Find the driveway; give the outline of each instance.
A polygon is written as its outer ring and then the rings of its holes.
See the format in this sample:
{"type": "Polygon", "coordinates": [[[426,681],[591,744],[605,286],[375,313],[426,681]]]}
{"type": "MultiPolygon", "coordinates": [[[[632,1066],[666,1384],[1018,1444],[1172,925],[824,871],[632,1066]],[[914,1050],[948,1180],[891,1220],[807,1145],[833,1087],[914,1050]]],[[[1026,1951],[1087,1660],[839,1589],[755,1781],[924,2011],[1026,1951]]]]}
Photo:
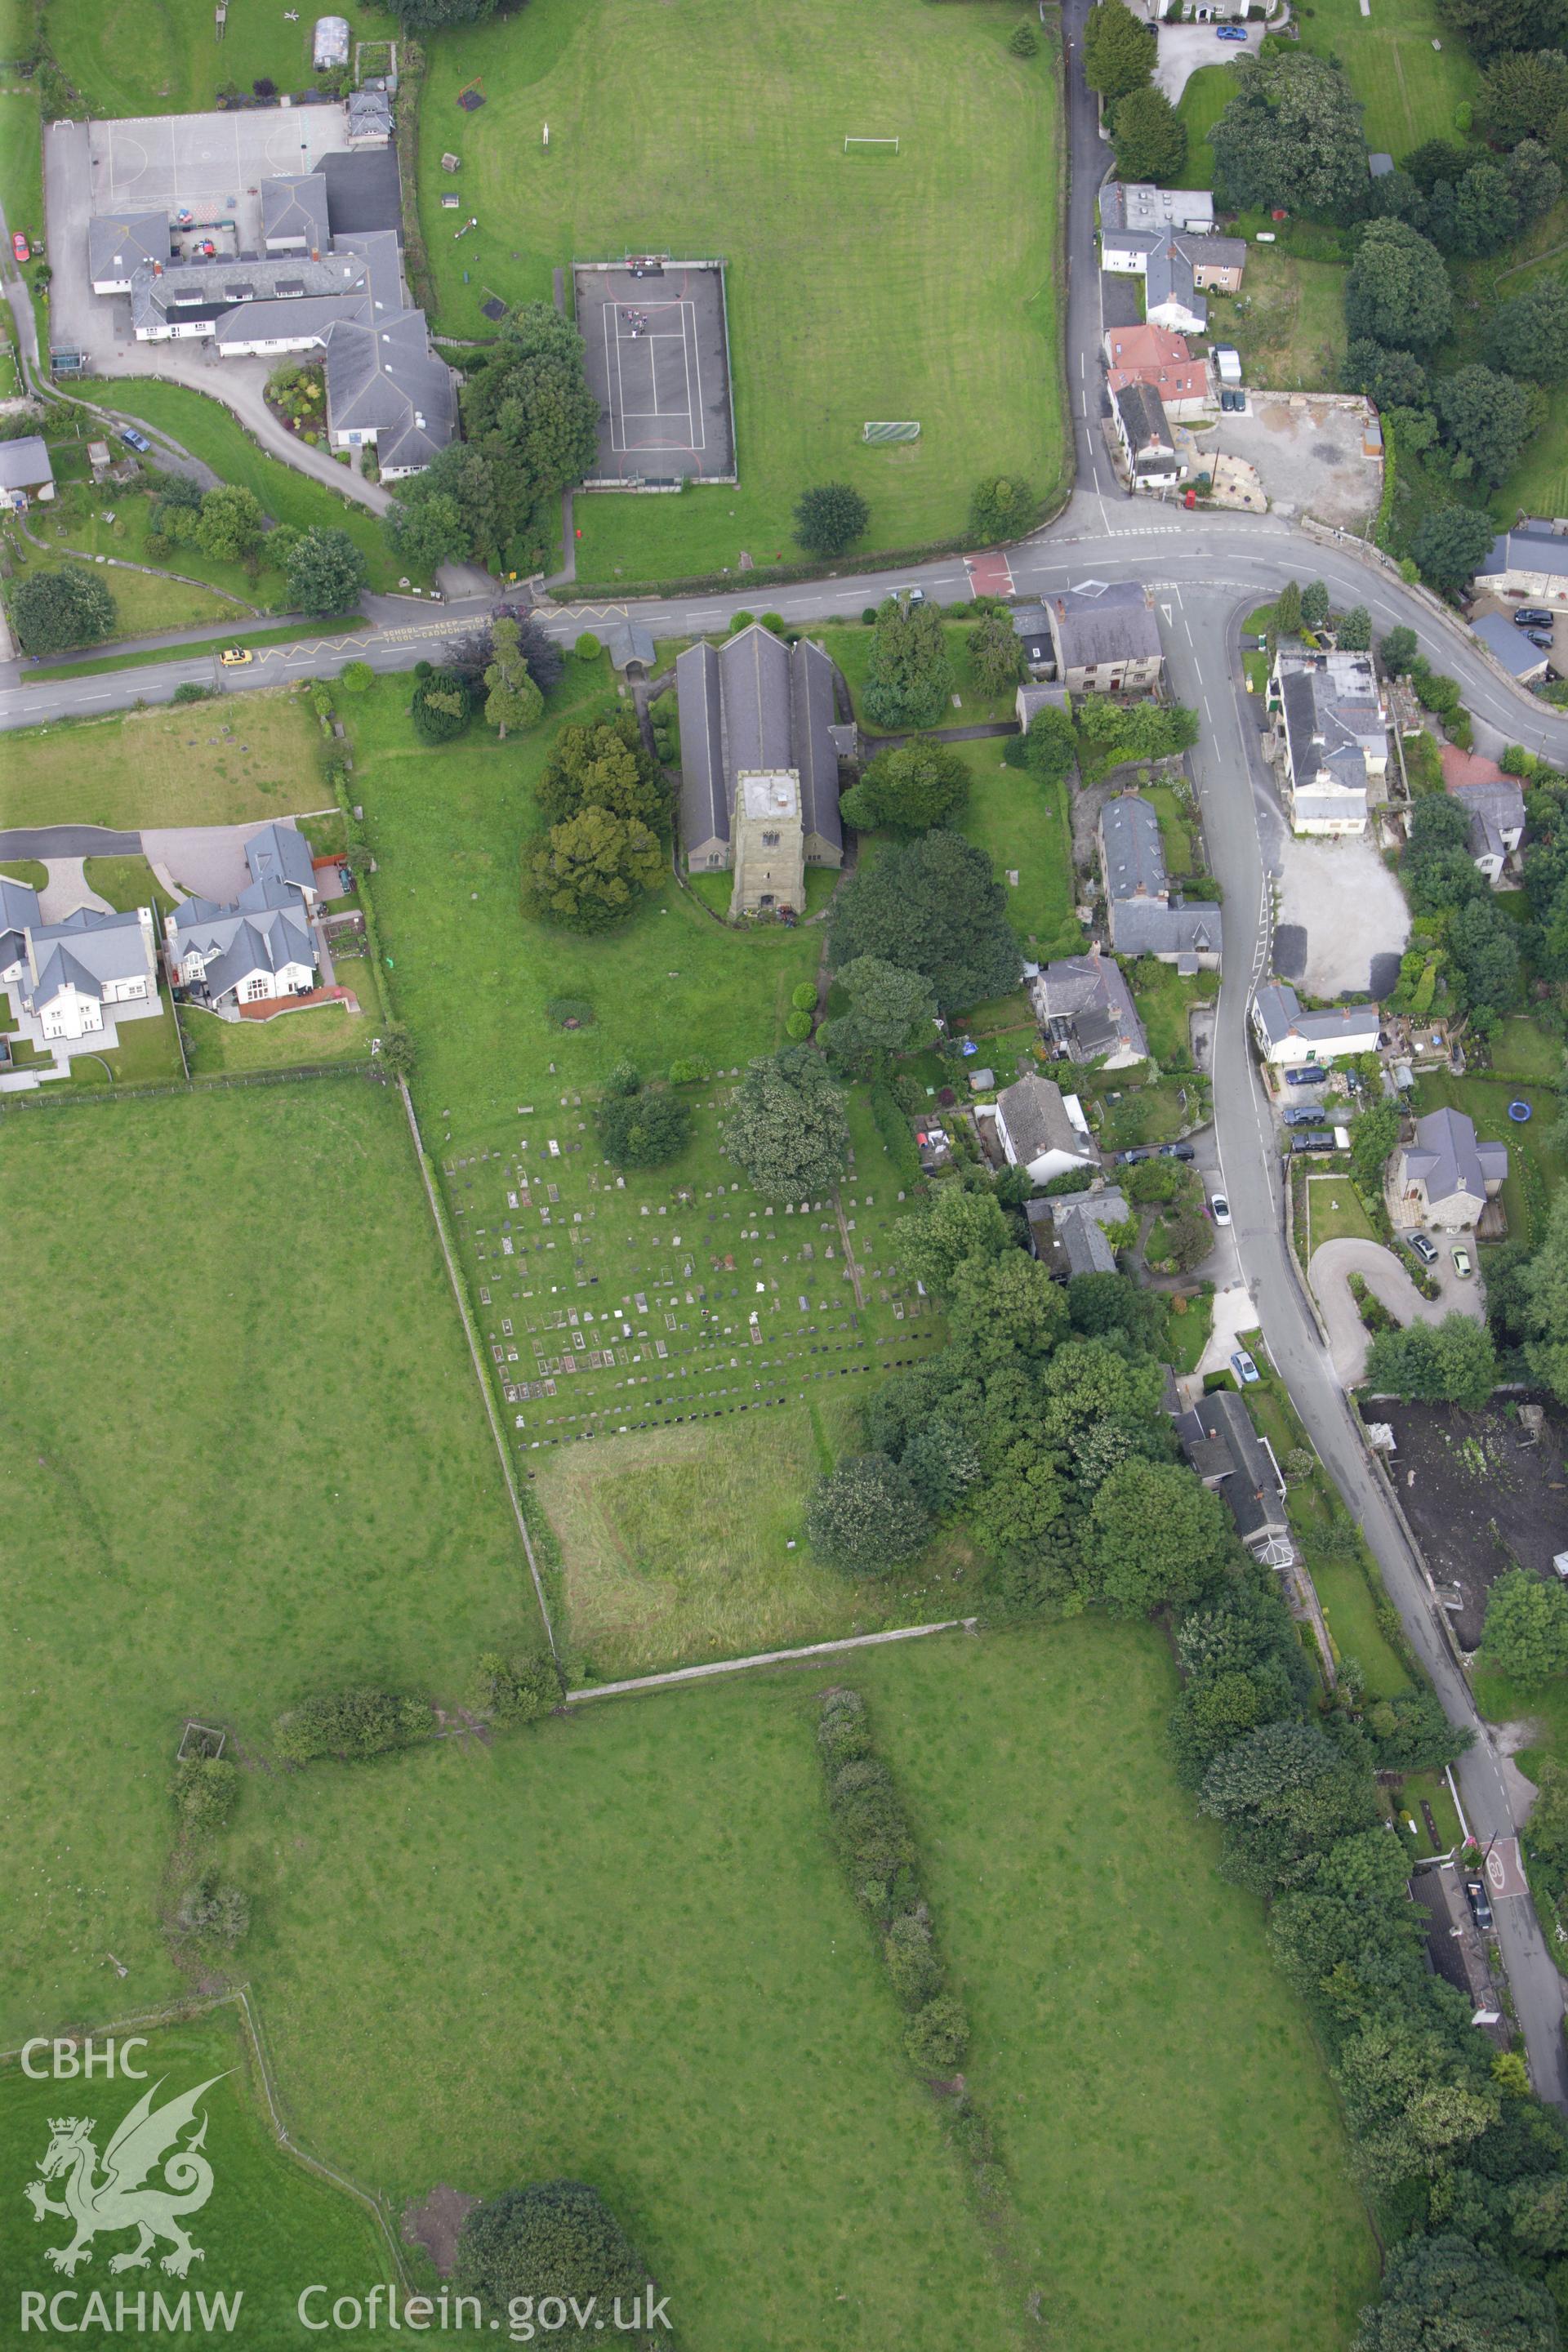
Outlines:
{"type": "Polygon", "coordinates": [[[252,879],[245,857],[246,844],[271,822],[292,824],[292,819],[269,819],[226,826],[145,830],[141,836],[142,850],[161,877],[171,876],[183,893],[225,903],[233,902],[252,879]]]}
{"type": "Polygon", "coordinates": [[[82,857],[68,857],[45,860],[47,881],[39,895],[39,910],[45,924],[58,924],[80,908],[111,913],[109,902],[92,890],[86,881],[82,857]]]}
{"type": "Polygon", "coordinates": [[[1258,52],[1266,27],[1261,23],[1247,26],[1247,43],[1218,40],[1215,25],[1167,25],[1158,26],[1158,55],[1153,75],[1154,84],[1175,104],[1191,75],[1204,66],[1231,62],[1249,51],[1258,52]]]}
{"type": "Polygon", "coordinates": [[[1405,1327],[1417,1319],[1434,1325],[1452,1312],[1463,1312],[1479,1322],[1484,1316],[1483,1296],[1478,1278],[1461,1279],[1455,1271],[1446,1244],[1431,1273],[1441,1291],[1437,1300],[1425,1299],[1397,1255],[1381,1244],[1342,1237],[1324,1243],[1312,1255],[1308,1270],[1310,1284],[1324,1316],[1335,1375],[1348,1391],[1363,1377],[1371,1339],[1348,1286],[1351,1274],[1363,1276],[1373,1297],[1405,1327]]]}
{"type": "Polygon", "coordinates": [[[1328,999],[1352,992],[1385,996],[1397,979],[1397,962],[1410,937],[1410,913],[1397,878],[1385,866],[1370,834],[1331,840],[1285,835],[1280,854],[1281,866],[1273,961],[1278,973],[1317,997],[1328,999]]]}

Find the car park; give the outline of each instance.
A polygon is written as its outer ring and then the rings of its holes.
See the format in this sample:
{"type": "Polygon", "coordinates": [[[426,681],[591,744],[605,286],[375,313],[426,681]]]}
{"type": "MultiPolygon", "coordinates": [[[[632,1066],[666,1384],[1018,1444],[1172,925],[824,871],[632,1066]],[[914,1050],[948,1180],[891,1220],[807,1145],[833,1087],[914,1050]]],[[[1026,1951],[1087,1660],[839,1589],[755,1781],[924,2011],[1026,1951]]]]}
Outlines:
{"type": "Polygon", "coordinates": [[[1437,1262],[1439,1252],[1426,1233],[1412,1230],[1404,1236],[1411,1251],[1424,1265],[1430,1266],[1437,1262]]]}
{"type": "Polygon", "coordinates": [[[1468,1878],[1465,1884],[1467,1899],[1477,1928],[1483,1933],[1490,1932],[1494,1925],[1492,1910],[1483,1880],[1477,1878],[1468,1878]]]}
{"type": "Polygon", "coordinates": [[[1452,1251],[1452,1259],[1456,1273],[1462,1279],[1471,1278],[1473,1271],[1472,1262],[1468,1253],[1462,1245],[1455,1245],[1452,1251]]]}
{"type": "Polygon", "coordinates": [[[119,436],[126,446],[140,453],[148,453],[152,447],[149,440],[132,426],[122,426],[119,431],[119,436]]]}
{"type": "Polygon", "coordinates": [[[1232,1214],[1228,1202],[1225,1195],[1217,1193],[1211,1196],[1209,1202],[1210,1213],[1216,1226],[1229,1226],[1232,1223],[1232,1214]]]}
{"type": "Polygon", "coordinates": [[[1244,1385],[1254,1383],[1259,1380],[1258,1370],[1251,1355],[1246,1349],[1237,1349],[1231,1354],[1230,1362],[1239,1382],[1244,1385]]]}
{"type": "Polygon", "coordinates": [[[1548,608],[1522,606],[1511,613],[1510,618],[1515,626],[1524,629],[1552,626],[1554,616],[1548,608]]]}
{"type": "Polygon", "coordinates": [[[1286,1084],[1295,1087],[1306,1084],[1317,1084],[1325,1082],[1329,1075],[1328,1070],[1323,1066],[1310,1063],[1296,1069],[1286,1071],[1286,1084]]]}

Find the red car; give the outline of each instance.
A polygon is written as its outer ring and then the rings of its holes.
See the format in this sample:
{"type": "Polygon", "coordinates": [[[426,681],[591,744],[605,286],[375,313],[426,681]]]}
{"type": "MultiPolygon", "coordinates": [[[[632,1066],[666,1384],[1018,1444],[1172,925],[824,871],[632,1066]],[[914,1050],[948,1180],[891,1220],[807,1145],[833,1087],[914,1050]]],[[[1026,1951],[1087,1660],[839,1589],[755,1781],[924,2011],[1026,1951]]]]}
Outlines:
{"type": "Polygon", "coordinates": [[[31,257],[29,246],[26,237],[18,230],[12,236],[12,249],[16,259],[20,263],[26,263],[31,257]]]}

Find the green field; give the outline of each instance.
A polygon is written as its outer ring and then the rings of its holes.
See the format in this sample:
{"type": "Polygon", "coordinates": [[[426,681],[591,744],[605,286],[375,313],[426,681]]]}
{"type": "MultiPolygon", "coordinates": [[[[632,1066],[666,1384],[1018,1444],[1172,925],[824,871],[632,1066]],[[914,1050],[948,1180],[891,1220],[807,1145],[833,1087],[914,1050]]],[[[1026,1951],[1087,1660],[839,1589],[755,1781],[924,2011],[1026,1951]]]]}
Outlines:
{"type": "Polygon", "coordinates": [[[131,2000],[143,2008],[176,1990],[154,1917],[169,1822],[162,1789],[186,1717],[227,1726],[247,1749],[267,1739],[272,1714],[301,1691],[371,1676],[458,1696],[474,1655],[499,1633],[535,1622],[531,1596],[395,1095],[347,1079],[8,1116],[0,1129],[0,1217],[7,1234],[8,1277],[0,1303],[4,1354],[20,1370],[6,1397],[0,1545],[11,1565],[10,1638],[19,1688],[5,1733],[8,1807],[0,1864],[13,1895],[3,2032],[131,2000]],[[125,1991],[107,1977],[106,1948],[132,1969],[125,1991]]]}
{"type": "MultiPolygon", "coordinates": [[[[200,1009],[184,1009],[181,1015],[187,1058],[194,1077],[367,1058],[374,1024],[363,1012],[357,1013],[330,1002],[263,1021],[226,1022],[200,1009]]],[[[354,986],[363,963],[346,965],[343,985],[354,986]]]]}
{"type": "Polygon", "coordinates": [[[1210,332],[1215,340],[1233,342],[1241,352],[1246,377],[1261,387],[1279,390],[1331,389],[1337,385],[1346,344],[1343,308],[1344,267],[1331,261],[1302,259],[1275,249],[1249,247],[1244,293],[1235,296],[1210,293],[1210,332]]]}
{"type": "Polygon", "coordinates": [[[900,0],[868,0],[853,11],[806,0],[787,14],[711,0],[533,0],[526,13],[434,38],[420,120],[420,209],[444,332],[485,335],[484,299],[551,299],[552,269],[644,247],[688,258],[724,256],[740,483],[663,497],[592,496],[576,502],[581,580],[649,579],[800,556],[790,537],[793,503],[812,482],[842,478],[860,488],[873,509],[866,545],[894,550],[962,532],[973,482],[1004,472],[1052,493],[1068,457],[1059,364],[1057,238],[1062,136],[1052,55],[1016,59],[1005,47],[1017,15],[999,0],[910,14],[900,0]],[[480,223],[458,243],[438,197],[455,185],[438,162],[447,148],[461,154],[462,216],[480,223]],[[859,440],[864,421],[918,418],[919,442],[868,449],[859,440]],[[900,155],[873,166],[843,154],[845,134],[899,136],[900,155]],[[478,79],[486,102],[477,114],[458,110],[458,91],[478,79]]]}
{"type": "MultiPolygon", "coordinates": [[[[386,2238],[371,2210],[279,2147],[268,2120],[263,2084],[237,2010],[226,2003],[192,2020],[154,2030],[131,2063],[146,2070],[149,2083],[95,2080],[88,2103],[101,2120],[93,2140],[100,2158],[114,2126],[145,2087],[163,2082],[156,2106],[211,2082],[196,2113],[207,2120],[204,2148],[215,2176],[210,2199],[186,2226],[203,2255],[182,2284],[154,2270],[119,2282],[122,2289],[145,2294],[149,2330],[153,2326],[154,2292],[176,2307],[181,2293],[238,2300],[232,2334],[216,2321],[209,2337],[193,2311],[191,2338],[232,2343],[237,2352],[266,2352],[316,2341],[295,2315],[300,2286],[318,2281],[328,2287],[327,2301],[393,2274],[386,2238]]],[[[32,2176],[52,2138],[51,2117],[70,2102],[61,2083],[30,2079],[10,2064],[0,2070],[0,2140],[8,2173],[18,2184],[32,2176]]],[[[9,2312],[17,2313],[23,2292],[52,2295],[67,2283],[45,2263],[45,2250],[67,2243],[70,2224],[53,2215],[38,2227],[18,2204],[17,2220],[0,2237],[0,2293],[9,2312]]],[[[107,2259],[134,2243],[123,2232],[99,2238],[89,2271],[77,2281],[78,2304],[63,2305],[62,2317],[87,2311],[86,2297],[96,2284],[113,2315],[115,2290],[104,2275],[107,2259]]],[[[391,2339],[379,2333],[355,2340],[382,2347],[391,2339]]],[[[48,2193],[58,2201],[61,2184],[57,2178],[48,2193]]]]}
{"type": "Polygon", "coordinates": [[[83,823],[120,828],[226,824],[305,813],[326,804],[331,796],[322,776],[324,746],[316,720],[293,689],[233,696],[217,702],[122,713],[82,722],[17,731],[9,735],[0,772],[0,825],[17,826],[83,823]]]}
{"type": "Polygon", "coordinates": [[[1391,152],[1397,160],[1426,141],[1457,137],[1457,107],[1478,97],[1479,75],[1462,39],[1455,36],[1431,0],[1374,0],[1370,17],[1363,16],[1358,0],[1314,0],[1310,11],[1298,19],[1301,45],[1341,64],[1362,107],[1368,148],[1391,152]]]}
{"type": "MultiPolygon", "coordinates": [[[[311,16],[289,23],[281,8],[233,7],[221,40],[216,39],[211,0],[158,0],[151,7],[134,0],[58,0],[49,14],[49,33],[60,66],[96,116],[176,113],[211,108],[220,83],[232,79],[247,91],[257,78],[268,77],[285,92],[300,92],[311,85],[311,16]]],[[[398,33],[395,19],[355,0],[339,9],[358,39],[384,39],[398,33]]]]}
{"type": "Polygon", "coordinates": [[[995,877],[1007,890],[1007,912],[1016,932],[1032,958],[1077,953],[1082,946],[1082,929],[1074,912],[1075,897],[1067,783],[1047,786],[1032,775],[1002,764],[999,743],[994,740],[956,745],[973,777],[970,797],[958,825],[966,837],[991,855],[995,877]],[[1007,880],[1013,871],[1019,877],[1016,887],[1007,880]]]}
{"type": "Polygon", "coordinates": [[[1189,78],[1183,89],[1177,110],[1188,132],[1187,163],[1177,184],[1185,189],[1205,189],[1213,187],[1215,165],[1207,136],[1234,93],[1236,86],[1233,69],[1228,64],[1216,64],[1197,68],[1189,78]]]}
{"type": "MultiPolygon", "coordinates": [[[[747,1678],[643,1702],[608,1702],[497,1744],[251,1785],[235,1848],[260,1910],[248,1968],[303,2144],[388,2195],[394,2209],[444,2179],[478,2193],[558,2172],[599,2182],[648,2259],[689,2352],[763,2343],[785,2352],[1012,2344],[1018,2315],[1001,2306],[932,2104],[902,2066],[896,2011],[827,1846],[811,1732],[823,1673],[747,1678]]],[[[936,1919],[976,2026],[965,2077],[993,2119],[1012,2186],[1011,2268],[1076,2352],[1262,2352],[1344,2343],[1374,2277],[1373,2248],[1346,2175],[1335,2110],[1300,2011],[1265,1958],[1258,1906],[1215,1876],[1215,1838],[1170,1781],[1163,1727],[1175,1688],[1168,1650],[1152,1628],[1081,1621],[1017,1636],[915,1644],[854,1662],[921,1834],[936,1919]]]]}
{"type": "Polygon", "coordinates": [[[1309,1232],[1309,1255],[1324,1243],[1340,1237],[1376,1242],[1377,1236],[1349,1174],[1309,1173],[1305,1179],[1309,1232]]]}

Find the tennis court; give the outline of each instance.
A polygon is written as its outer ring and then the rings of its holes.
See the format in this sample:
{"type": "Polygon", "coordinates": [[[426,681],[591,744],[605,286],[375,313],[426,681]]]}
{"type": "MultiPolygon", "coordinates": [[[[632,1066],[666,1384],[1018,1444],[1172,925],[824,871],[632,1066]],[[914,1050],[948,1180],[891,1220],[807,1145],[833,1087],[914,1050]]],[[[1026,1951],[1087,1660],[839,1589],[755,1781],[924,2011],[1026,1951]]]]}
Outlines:
{"type": "Polygon", "coordinates": [[[596,483],[632,487],[680,479],[734,481],[736,475],[721,264],[652,260],[616,265],[577,264],[574,271],[577,323],[584,338],[586,378],[601,405],[596,483]]]}

